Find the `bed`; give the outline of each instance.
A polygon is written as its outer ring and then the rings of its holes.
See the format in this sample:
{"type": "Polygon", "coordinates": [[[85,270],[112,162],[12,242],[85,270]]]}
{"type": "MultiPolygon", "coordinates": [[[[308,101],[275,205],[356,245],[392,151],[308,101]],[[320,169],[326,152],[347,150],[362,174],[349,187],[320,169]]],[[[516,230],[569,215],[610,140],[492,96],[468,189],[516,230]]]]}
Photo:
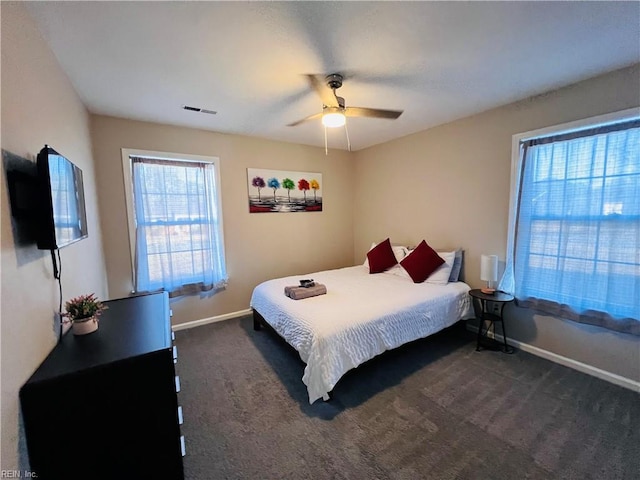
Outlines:
{"type": "Polygon", "coordinates": [[[338,269],[317,272],[301,276],[291,276],[265,281],[254,289],[250,303],[254,313],[254,328],[258,330],[262,321],[268,324],[296,350],[306,365],[302,380],[307,387],[310,404],[319,399],[329,400],[329,394],[343,375],[350,370],[386,351],[417,339],[426,337],[473,315],[472,305],[468,293],[470,287],[464,282],[449,282],[445,284],[415,283],[396,269],[373,275],[366,264],[338,269]],[[326,294],[294,301],[284,294],[285,286],[298,285],[301,278],[311,278],[327,287],[326,294]]]}

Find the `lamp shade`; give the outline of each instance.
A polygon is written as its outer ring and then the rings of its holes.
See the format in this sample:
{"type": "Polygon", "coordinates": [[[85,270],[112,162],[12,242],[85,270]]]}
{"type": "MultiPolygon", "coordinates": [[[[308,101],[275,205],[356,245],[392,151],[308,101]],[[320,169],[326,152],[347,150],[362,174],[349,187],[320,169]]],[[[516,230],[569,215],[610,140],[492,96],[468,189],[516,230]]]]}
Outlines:
{"type": "Polygon", "coordinates": [[[322,116],[322,122],[325,127],[339,127],[344,126],[346,122],[346,118],[341,108],[337,107],[326,107],[322,116]]]}
{"type": "Polygon", "coordinates": [[[498,278],[498,255],[481,255],[481,272],[480,276],[481,280],[489,282],[496,282],[498,278]]]}

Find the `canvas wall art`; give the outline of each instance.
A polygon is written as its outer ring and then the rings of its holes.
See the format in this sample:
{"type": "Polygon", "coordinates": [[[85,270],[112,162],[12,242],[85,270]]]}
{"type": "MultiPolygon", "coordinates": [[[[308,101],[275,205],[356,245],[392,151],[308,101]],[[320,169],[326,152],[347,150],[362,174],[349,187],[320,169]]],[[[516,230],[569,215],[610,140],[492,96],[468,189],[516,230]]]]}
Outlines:
{"type": "Polygon", "coordinates": [[[260,169],[248,168],[247,173],[249,208],[249,213],[276,213],[299,212],[321,212],[323,204],[322,183],[322,174],[318,173],[293,171],[260,169]]]}

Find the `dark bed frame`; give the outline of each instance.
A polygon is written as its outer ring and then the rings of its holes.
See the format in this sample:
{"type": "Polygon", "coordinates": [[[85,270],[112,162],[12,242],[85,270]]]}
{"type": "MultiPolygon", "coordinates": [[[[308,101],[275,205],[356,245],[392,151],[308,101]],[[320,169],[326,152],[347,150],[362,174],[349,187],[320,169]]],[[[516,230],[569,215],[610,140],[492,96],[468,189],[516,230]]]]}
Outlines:
{"type": "Polygon", "coordinates": [[[261,330],[261,326],[267,324],[267,323],[263,316],[258,312],[254,309],[252,309],[253,313],[253,328],[256,332],[257,331],[261,330]]]}

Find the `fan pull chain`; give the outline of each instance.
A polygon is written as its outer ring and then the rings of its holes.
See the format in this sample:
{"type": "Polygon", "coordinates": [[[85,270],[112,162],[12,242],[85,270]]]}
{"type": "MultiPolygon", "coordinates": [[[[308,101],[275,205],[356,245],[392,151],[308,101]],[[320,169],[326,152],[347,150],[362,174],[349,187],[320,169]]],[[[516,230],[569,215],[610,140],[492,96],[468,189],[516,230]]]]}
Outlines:
{"type": "Polygon", "coordinates": [[[325,152],[325,156],[328,156],[328,150],[327,133],[327,128],[325,125],[324,130],[324,134],[325,152]]]}
{"type": "Polygon", "coordinates": [[[345,130],[347,141],[348,147],[348,151],[351,152],[351,145],[348,132],[347,124],[345,122],[344,128],[345,126],[345,130]]]}

